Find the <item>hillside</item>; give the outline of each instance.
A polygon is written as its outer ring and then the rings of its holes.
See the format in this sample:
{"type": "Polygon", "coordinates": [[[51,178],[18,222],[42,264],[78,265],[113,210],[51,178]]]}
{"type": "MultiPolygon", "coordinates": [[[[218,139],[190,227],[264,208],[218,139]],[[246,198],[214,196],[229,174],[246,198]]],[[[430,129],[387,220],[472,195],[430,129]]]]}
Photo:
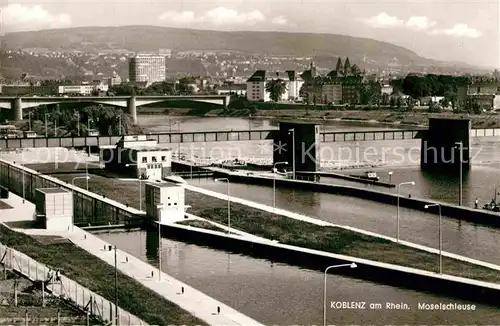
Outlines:
{"type": "Polygon", "coordinates": [[[32,32],[20,32],[7,34],[4,38],[10,48],[46,48],[52,50],[78,50],[87,52],[110,49],[126,49],[134,52],[139,51],[158,50],[158,48],[169,48],[175,51],[188,50],[218,50],[237,51],[246,53],[307,56],[311,55],[313,49],[319,53],[330,53],[335,56],[349,56],[364,55],[374,60],[391,60],[396,57],[401,63],[426,61],[415,53],[405,48],[388,43],[370,39],[331,34],[293,33],[271,32],[229,32],[169,28],[149,26],[126,26],[124,27],[90,27],[63,29],[44,30],[32,32]]]}
{"type": "MultiPolygon", "coordinates": [[[[332,34],[295,33],[273,32],[229,32],[145,26],[124,26],[120,27],[86,27],[10,33],[2,38],[3,49],[15,49],[27,51],[1,58],[0,67],[0,74],[9,78],[15,78],[23,72],[47,77],[85,75],[97,76],[101,75],[110,76],[114,70],[122,76],[126,76],[128,71],[126,56],[128,52],[156,51],[160,48],[169,48],[175,52],[189,50],[222,51],[234,52],[242,61],[251,56],[260,57],[255,64],[247,65],[239,64],[239,75],[258,69],[264,69],[262,56],[310,57],[314,51],[317,67],[334,68],[338,57],[348,57],[362,68],[384,69],[388,67],[400,69],[404,71],[424,71],[438,73],[452,73],[457,71],[474,73],[483,70],[464,64],[448,63],[421,57],[414,52],[400,46],[371,39],[332,34]],[[45,60],[34,54],[30,57],[22,53],[40,53],[52,51],[70,52],[79,51],[85,53],[83,57],[69,58],[54,57],[45,60]],[[92,53],[122,53],[117,57],[112,55],[99,58],[92,56],[92,53]]],[[[219,62],[208,62],[201,58],[188,58],[179,60],[171,59],[167,64],[172,73],[198,75],[222,73],[219,62]]],[[[281,65],[273,64],[276,69],[300,69],[296,66],[307,67],[295,60],[289,60],[281,65]]]]}

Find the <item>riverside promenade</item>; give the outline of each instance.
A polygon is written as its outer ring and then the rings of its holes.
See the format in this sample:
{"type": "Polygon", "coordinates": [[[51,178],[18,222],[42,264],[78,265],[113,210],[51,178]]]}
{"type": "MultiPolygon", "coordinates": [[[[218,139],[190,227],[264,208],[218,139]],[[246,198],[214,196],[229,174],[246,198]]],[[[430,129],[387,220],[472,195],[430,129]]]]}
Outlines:
{"type": "MultiPolygon", "coordinates": [[[[144,286],[152,290],[190,313],[210,325],[233,325],[258,326],[263,325],[228,306],[183,283],[167,274],[162,272],[161,280],[158,280],[158,268],[146,263],[139,259],[121,250],[117,249],[117,258],[118,264],[117,268],[126,275],[133,278],[139,282],[144,286]],[[217,312],[220,307],[220,313],[217,312]]],[[[114,267],[114,250],[109,250],[110,244],[96,236],[75,226],[73,231],[51,232],[51,235],[58,235],[66,238],[76,245],[101,259],[114,267]]],[[[47,231],[39,229],[29,229],[27,230],[17,230],[30,234],[43,234],[47,235],[47,231]]]]}
{"type": "MultiPolygon", "coordinates": [[[[231,202],[237,203],[264,211],[277,214],[321,226],[329,226],[341,228],[362,234],[387,240],[398,243],[405,246],[435,254],[440,254],[438,249],[416,244],[411,242],[401,240],[398,242],[396,238],[390,237],[376,233],[343,225],[339,225],[320,220],[310,217],[278,208],[274,209],[273,207],[236,197],[230,196],[229,198],[231,202]]],[[[444,251],[442,251],[442,256],[462,261],[500,271],[500,266],[498,265],[482,261],[456,254],[444,251]]],[[[226,201],[228,200],[228,196],[224,194],[183,183],[177,183],[187,190],[203,194],[226,201]]],[[[178,182],[178,179],[173,178],[172,182],[178,182]]]]}

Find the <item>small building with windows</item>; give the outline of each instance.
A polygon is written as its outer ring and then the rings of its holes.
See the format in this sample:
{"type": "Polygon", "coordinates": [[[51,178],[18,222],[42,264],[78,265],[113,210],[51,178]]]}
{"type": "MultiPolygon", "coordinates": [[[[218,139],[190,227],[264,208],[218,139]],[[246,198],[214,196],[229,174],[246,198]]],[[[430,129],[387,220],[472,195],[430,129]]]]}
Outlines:
{"type": "Polygon", "coordinates": [[[172,149],[159,147],[157,141],[148,139],[146,135],[136,135],[134,136],[125,136],[114,146],[104,146],[100,148],[100,158],[101,164],[104,164],[105,168],[113,172],[122,173],[124,172],[132,175],[137,178],[152,180],[161,180],[171,173],[172,159],[172,149]]]}

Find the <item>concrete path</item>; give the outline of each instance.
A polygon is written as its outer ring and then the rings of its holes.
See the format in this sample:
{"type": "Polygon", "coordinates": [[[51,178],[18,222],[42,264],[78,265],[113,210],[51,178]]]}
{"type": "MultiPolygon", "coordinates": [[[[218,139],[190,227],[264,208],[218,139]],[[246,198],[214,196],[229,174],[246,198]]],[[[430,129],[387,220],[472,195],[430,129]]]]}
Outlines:
{"type": "Polygon", "coordinates": [[[10,192],[8,199],[2,199],[2,201],[13,208],[7,209],[0,209],[0,223],[20,221],[35,221],[35,205],[27,200],[23,202],[22,198],[10,192]]]}
{"type": "MultiPolygon", "coordinates": [[[[165,273],[162,273],[162,280],[158,281],[158,269],[121,250],[117,250],[117,258],[121,263],[118,267],[121,272],[135,279],[145,286],[202,320],[211,325],[237,325],[256,326],[262,324],[244,315],[224,304],[181,282],[165,273]],[[220,307],[220,314],[217,314],[217,307],[220,307]],[[180,294],[183,287],[185,294],[180,294]],[[153,270],[154,277],[150,277],[153,270]],[[128,262],[124,263],[128,257],[128,262]]],[[[14,229],[17,231],[32,235],[55,235],[67,238],[76,245],[108,263],[114,267],[114,256],[113,251],[105,251],[103,247],[111,245],[92,234],[76,227],[71,231],[50,231],[42,229],[14,229]]],[[[22,198],[11,193],[6,203],[14,208],[0,211],[0,221],[5,222],[32,220],[35,209],[35,205],[27,201],[23,204],[22,198]]]]}
{"type": "MultiPolygon", "coordinates": [[[[262,240],[265,241],[273,241],[268,239],[258,236],[230,227],[226,225],[215,222],[192,214],[186,213],[184,214],[190,218],[183,221],[190,220],[199,220],[204,221],[213,225],[221,229],[222,230],[228,231],[234,234],[238,235],[251,239],[257,238],[262,240]]],[[[179,224],[173,223],[171,223],[177,226],[179,226],[179,224]]],[[[180,224],[180,225],[184,226],[188,226],[184,225],[180,224]]]]}
{"type": "MultiPolygon", "coordinates": [[[[278,208],[274,209],[273,207],[247,200],[230,196],[230,201],[247,206],[262,210],[267,212],[274,213],[321,226],[331,226],[340,228],[363,234],[388,240],[393,242],[397,242],[397,239],[376,233],[343,225],[334,224],[278,208]]],[[[442,254],[443,256],[496,270],[500,271],[500,266],[490,263],[459,255],[443,251],[442,254]]],[[[228,200],[227,195],[183,183],[184,184],[179,184],[187,190],[193,191],[224,200],[228,200]]],[[[416,244],[411,242],[399,240],[399,244],[407,246],[416,249],[436,254],[439,254],[439,250],[434,248],[416,244]]]]}
{"type": "MultiPolygon", "coordinates": [[[[135,279],[146,287],[157,293],[166,299],[178,305],[193,315],[204,321],[210,325],[235,325],[256,326],[262,324],[246,316],[224,304],[181,282],[165,273],[162,273],[161,280],[158,280],[158,269],[127,253],[118,249],[117,252],[117,259],[119,263],[118,269],[125,274],[135,279]],[[217,314],[217,307],[220,307],[220,314],[217,314]],[[184,292],[182,295],[182,288],[184,288],[184,292]]],[[[96,236],[85,231],[77,227],[72,231],[51,232],[52,235],[59,235],[67,238],[76,245],[80,247],[111,265],[114,266],[114,251],[104,250],[109,244],[96,236]]],[[[39,230],[33,229],[24,231],[30,234],[47,234],[47,230],[39,230]]]]}

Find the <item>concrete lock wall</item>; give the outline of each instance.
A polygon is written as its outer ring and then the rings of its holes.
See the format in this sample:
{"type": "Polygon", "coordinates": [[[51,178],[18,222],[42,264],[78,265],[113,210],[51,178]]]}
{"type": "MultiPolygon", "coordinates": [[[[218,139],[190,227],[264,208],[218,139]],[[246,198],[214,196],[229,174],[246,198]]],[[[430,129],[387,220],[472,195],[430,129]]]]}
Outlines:
{"type": "Polygon", "coordinates": [[[280,162],[288,162],[288,165],[280,165],[281,168],[286,167],[287,171],[292,171],[294,158],[296,171],[302,171],[315,172],[320,170],[320,137],[319,126],[315,124],[279,122],[280,130],[274,134],[273,141],[273,163],[280,162]],[[292,149],[295,142],[295,151],[292,149]],[[289,132],[292,128],[295,132],[289,132]]]}
{"type": "Polygon", "coordinates": [[[62,188],[73,192],[74,223],[78,226],[92,226],[113,224],[114,225],[120,224],[129,225],[138,224],[143,222],[145,214],[139,212],[122,204],[106,198],[100,195],[76,187],[52,177],[41,174],[25,167],[19,166],[4,160],[0,160],[0,184],[7,187],[12,192],[19,196],[25,195],[26,200],[35,203],[36,189],[43,188],[62,188]],[[24,192],[23,189],[23,177],[24,179],[24,192]]]}
{"type": "MultiPolygon", "coordinates": [[[[475,301],[500,306],[500,290],[484,287],[468,283],[440,278],[420,273],[379,266],[378,262],[368,263],[359,263],[358,259],[348,260],[337,259],[328,255],[329,253],[322,255],[290,248],[285,248],[279,244],[266,244],[239,237],[231,237],[203,230],[195,230],[173,225],[162,225],[162,234],[169,237],[196,244],[208,245],[214,248],[226,250],[236,253],[247,254],[257,258],[263,258],[273,261],[295,265],[315,270],[324,271],[327,266],[346,263],[356,262],[358,269],[337,269],[335,273],[351,277],[371,281],[388,285],[402,287],[415,290],[421,290],[446,295],[471,301],[475,301]]],[[[151,241],[152,246],[155,235],[151,241]]]]}
{"type": "Polygon", "coordinates": [[[457,171],[460,167],[460,147],[455,144],[461,141],[463,145],[462,158],[462,168],[465,172],[470,169],[470,135],[471,123],[469,119],[455,119],[429,118],[429,128],[424,134],[421,144],[421,170],[457,171]]]}
{"type": "MultiPolygon", "coordinates": [[[[368,189],[346,186],[304,181],[297,181],[282,179],[276,179],[276,187],[287,187],[297,189],[303,189],[345,196],[350,196],[382,203],[393,205],[397,205],[397,195],[368,189]]],[[[449,217],[489,226],[500,228],[500,215],[489,211],[444,203],[440,203],[443,216],[449,217]]],[[[226,177],[232,182],[265,185],[271,186],[273,182],[273,178],[268,178],[255,176],[228,174],[216,172],[214,177],[226,177]]],[[[429,198],[429,200],[400,196],[400,206],[426,212],[425,205],[437,203],[429,198]]],[[[393,212],[387,212],[388,216],[395,215],[395,207],[393,212]]]]}

